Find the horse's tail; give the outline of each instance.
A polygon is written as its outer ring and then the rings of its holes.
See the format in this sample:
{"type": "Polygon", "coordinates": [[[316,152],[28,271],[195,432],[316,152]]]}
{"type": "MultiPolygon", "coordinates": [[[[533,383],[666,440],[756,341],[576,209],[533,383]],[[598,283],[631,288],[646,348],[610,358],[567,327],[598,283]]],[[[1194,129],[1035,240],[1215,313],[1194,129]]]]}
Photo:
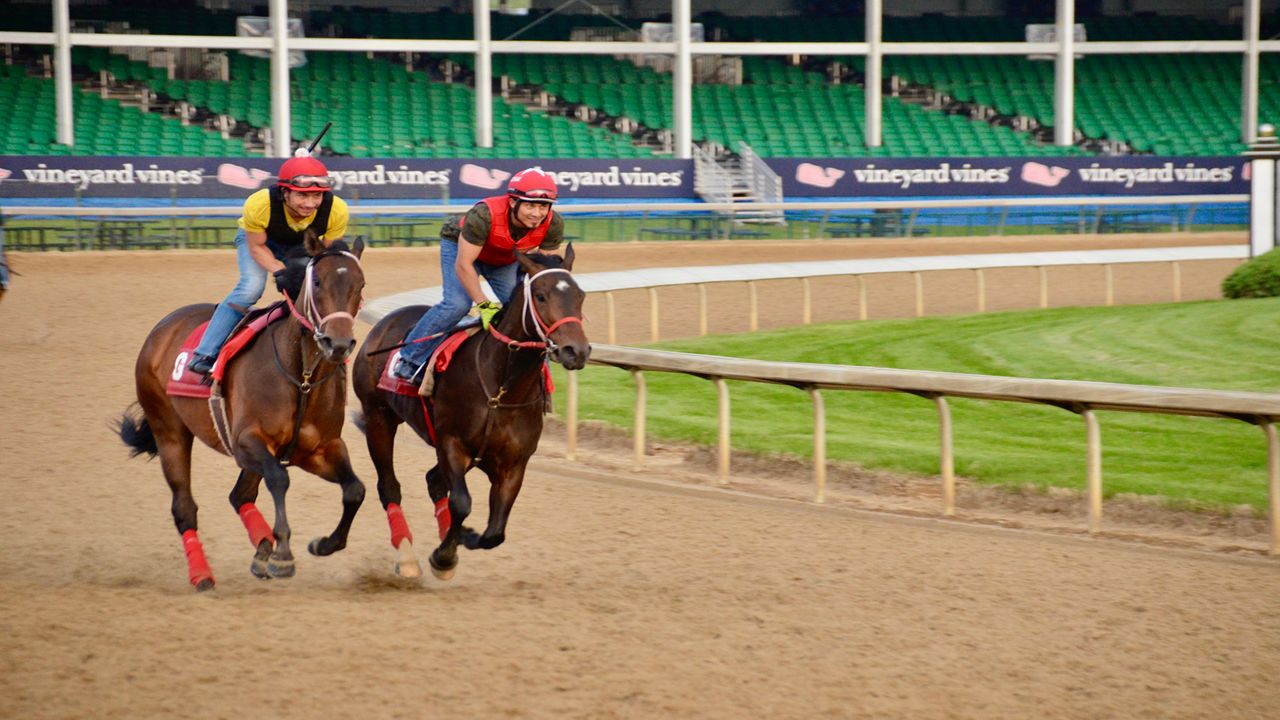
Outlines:
{"type": "Polygon", "coordinates": [[[363,411],[353,409],[350,414],[354,426],[362,433],[367,434],[367,425],[366,418],[363,411]]]}
{"type": "Polygon", "coordinates": [[[123,442],[131,448],[130,457],[135,457],[144,453],[153,458],[158,454],[158,448],[154,434],[145,416],[134,410],[138,405],[134,402],[122,415],[116,426],[116,430],[123,442]]]}

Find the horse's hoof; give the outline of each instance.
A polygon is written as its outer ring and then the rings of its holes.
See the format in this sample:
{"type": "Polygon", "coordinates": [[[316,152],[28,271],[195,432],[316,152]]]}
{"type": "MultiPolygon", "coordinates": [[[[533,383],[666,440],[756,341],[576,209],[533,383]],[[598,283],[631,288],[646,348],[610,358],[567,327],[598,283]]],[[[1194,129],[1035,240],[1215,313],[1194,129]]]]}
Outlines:
{"type": "Polygon", "coordinates": [[[412,544],[407,538],[402,541],[397,549],[398,555],[395,567],[397,575],[405,578],[414,579],[420,578],[422,574],[421,567],[413,552],[412,544]]]}
{"type": "Polygon", "coordinates": [[[328,556],[342,549],[345,546],[340,546],[333,542],[327,537],[319,537],[310,541],[307,547],[309,552],[315,556],[321,557],[328,556]]]}
{"type": "Polygon", "coordinates": [[[446,581],[451,579],[455,574],[457,563],[456,557],[453,562],[447,566],[440,564],[437,559],[434,552],[429,559],[429,564],[433,575],[438,579],[446,581]]]}
{"type": "Polygon", "coordinates": [[[408,579],[419,579],[422,575],[421,565],[416,560],[409,562],[397,562],[395,566],[395,571],[397,576],[408,579]]]}
{"type": "Polygon", "coordinates": [[[293,577],[296,572],[294,560],[290,559],[287,560],[273,559],[267,563],[267,570],[270,576],[276,578],[286,578],[293,577]]]}
{"type": "Polygon", "coordinates": [[[194,587],[197,592],[205,592],[213,589],[215,585],[214,580],[211,578],[202,578],[195,583],[194,587]]]}
{"type": "Polygon", "coordinates": [[[269,570],[268,564],[267,560],[255,557],[251,563],[251,574],[260,579],[267,580],[273,577],[269,570]]]}

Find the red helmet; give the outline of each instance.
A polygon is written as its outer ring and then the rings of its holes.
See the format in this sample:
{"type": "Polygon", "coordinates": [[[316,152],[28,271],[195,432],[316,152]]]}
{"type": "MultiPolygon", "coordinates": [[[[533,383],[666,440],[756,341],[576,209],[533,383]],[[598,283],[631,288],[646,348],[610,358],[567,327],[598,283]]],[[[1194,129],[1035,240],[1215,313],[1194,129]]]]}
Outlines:
{"type": "Polygon", "coordinates": [[[514,200],[551,204],[557,200],[558,196],[556,184],[550,175],[539,168],[528,168],[517,173],[512,177],[508,185],[508,196],[514,200]]]}
{"type": "Polygon", "coordinates": [[[291,158],[284,162],[278,174],[278,185],[284,188],[301,192],[324,192],[332,188],[334,183],[323,163],[314,157],[305,156],[291,158]]]}

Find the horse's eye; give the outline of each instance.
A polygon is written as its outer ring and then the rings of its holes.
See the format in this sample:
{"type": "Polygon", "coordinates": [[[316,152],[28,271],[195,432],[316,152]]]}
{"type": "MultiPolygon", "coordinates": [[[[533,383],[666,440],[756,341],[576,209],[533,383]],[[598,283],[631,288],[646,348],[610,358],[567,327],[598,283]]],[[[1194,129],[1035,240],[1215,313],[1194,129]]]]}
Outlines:
{"type": "Polygon", "coordinates": [[[536,300],[540,302],[545,302],[547,299],[547,294],[540,292],[536,292],[535,295],[536,300]]]}

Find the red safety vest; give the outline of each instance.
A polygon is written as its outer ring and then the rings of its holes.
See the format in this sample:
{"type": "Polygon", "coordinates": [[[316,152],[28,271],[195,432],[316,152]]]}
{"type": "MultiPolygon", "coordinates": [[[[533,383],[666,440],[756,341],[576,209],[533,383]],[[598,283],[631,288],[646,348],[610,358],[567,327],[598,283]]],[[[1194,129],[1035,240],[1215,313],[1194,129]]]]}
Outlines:
{"type": "Polygon", "coordinates": [[[509,223],[510,205],[510,198],[504,195],[485,199],[483,202],[489,207],[491,218],[491,227],[489,235],[477,259],[491,265],[507,265],[516,261],[514,251],[518,248],[523,254],[539,248],[547,233],[553,213],[549,211],[543,222],[531,230],[517,242],[511,238],[509,223]]]}

